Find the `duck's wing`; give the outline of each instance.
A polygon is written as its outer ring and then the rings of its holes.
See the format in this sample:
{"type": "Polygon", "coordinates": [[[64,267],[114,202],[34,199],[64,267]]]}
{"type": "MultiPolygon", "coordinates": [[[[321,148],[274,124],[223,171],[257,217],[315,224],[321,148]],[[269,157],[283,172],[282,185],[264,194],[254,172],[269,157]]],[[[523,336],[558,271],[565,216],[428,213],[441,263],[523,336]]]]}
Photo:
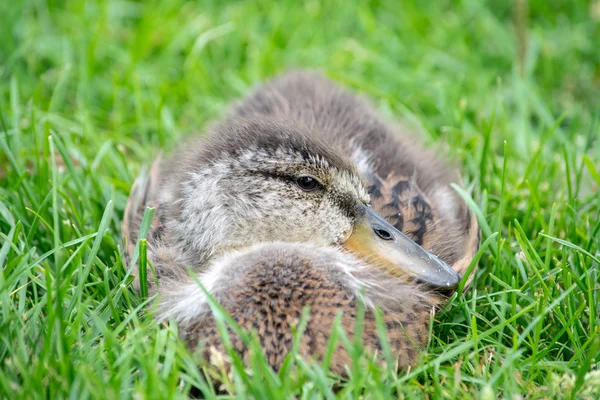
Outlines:
{"type": "MultiPolygon", "coordinates": [[[[159,210],[159,204],[157,200],[157,192],[160,173],[160,168],[162,160],[160,156],[154,161],[149,171],[142,171],[132,187],[125,211],[122,224],[123,236],[125,243],[125,258],[128,267],[132,267],[131,263],[138,241],[139,234],[144,214],[149,207],[155,208],[155,216],[152,220],[151,224],[146,237],[150,249],[153,242],[158,240],[161,234],[164,230],[163,219],[156,217],[156,215],[159,210]]],[[[139,291],[138,269],[134,266],[131,274],[135,277],[134,286],[139,291]]]]}

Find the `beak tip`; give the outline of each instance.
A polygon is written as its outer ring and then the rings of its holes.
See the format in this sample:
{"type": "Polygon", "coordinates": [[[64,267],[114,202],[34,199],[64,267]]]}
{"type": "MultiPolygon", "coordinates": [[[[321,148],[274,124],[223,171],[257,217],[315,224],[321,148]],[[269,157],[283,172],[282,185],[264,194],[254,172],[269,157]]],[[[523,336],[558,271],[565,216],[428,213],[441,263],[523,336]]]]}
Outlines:
{"type": "Polygon", "coordinates": [[[456,288],[459,284],[461,280],[461,276],[456,272],[457,271],[451,270],[454,271],[454,279],[452,279],[448,286],[453,286],[451,287],[456,288]]]}
{"type": "Polygon", "coordinates": [[[437,282],[431,282],[433,287],[438,290],[449,291],[455,290],[458,286],[461,280],[461,276],[453,269],[448,265],[439,260],[443,267],[440,272],[437,282]]]}
{"type": "Polygon", "coordinates": [[[447,284],[447,289],[452,290],[458,289],[457,288],[460,282],[460,277],[458,277],[458,279],[456,281],[450,282],[447,284]]]}

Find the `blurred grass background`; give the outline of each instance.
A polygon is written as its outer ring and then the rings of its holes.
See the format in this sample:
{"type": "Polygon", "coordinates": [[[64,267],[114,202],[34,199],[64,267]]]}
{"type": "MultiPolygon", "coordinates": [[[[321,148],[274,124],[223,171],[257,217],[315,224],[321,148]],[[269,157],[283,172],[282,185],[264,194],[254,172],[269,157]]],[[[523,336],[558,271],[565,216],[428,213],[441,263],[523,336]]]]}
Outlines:
{"type": "Polygon", "coordinates": [[[257,360],[253,376],[238,371],[225,387],[238,398],[292,397],[455,398],[599,398],[600,318],[598,307],[600,248],[600,3],[596,1],[555,0],[367,1],[217,1],[5,0],[0,2],[0,335],[0,398],[127,398],[183,398],[193,385],[209,398],[216,394],[195,359],[176,338],[176,327],[159,327],[141,310],[145,302],[131,289],[120,247],[120,222],[130,186],[142,166],[147,165],[159,151],[169,151],[186,135],[202,131],[204,125],[261,80],[294,67],[315,67],[358,93],[367,94],[384,114],[405,122],[430,143],[440,145],[461,168],[483,230],[480,269],[472,291],[453,298],[446,312],[436,316],[430,345],[416,368],[395,373],[358,356],[347,380],[330,376],[321,367],[297,361],[292,375],[276,376],[257,360]]]}

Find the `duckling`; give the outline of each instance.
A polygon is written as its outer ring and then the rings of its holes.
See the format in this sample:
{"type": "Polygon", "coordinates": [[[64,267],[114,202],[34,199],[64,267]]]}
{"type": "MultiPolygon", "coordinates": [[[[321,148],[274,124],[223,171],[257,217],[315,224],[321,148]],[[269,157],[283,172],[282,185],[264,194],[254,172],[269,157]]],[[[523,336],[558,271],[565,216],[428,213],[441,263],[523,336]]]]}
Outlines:
{"type": "MultiPolygon", "coordinates": [[[[316,72],[294,71],[258,86],[247,98],[234,105],[223,121],[211,125],[209,133],[192,139],[168,160],[158,159],[149,174],[141,176],[134,184],[125,213],[123,226],[127,255],[133,254],[145,207],[155,207],[155,216],[148,234],[148,257],[155,270],[158,286],[151,277],[148,282],[151,293],[158,293],[157,320],[175,320],[187,345],[201,348],[204,356],[225,351],[205,294],[210,293],[243,329],[255,329],[268,362],[278,370],[292,347],[292,333],[306,307],[310,308],[309,319],[300,341],[300,354],[321,360],[325,352],[336,315],[341,314],[341,327],[352,338],[359,302],[365,309],[362,339],[366,350],[374,353],[382,349],[375,323],[375,309],[381,309],[389,343],[401,368],[414,364],[427,340],[430,314],[457,286],[479,246],[479,231],[476,219],[449,184],[461,182],[458,173],[432,151],[425,150],[418,141],[382,119],[369,104],[316,72]]],[[[331,360],[331,371],[342,375],[350,359],[346,350],[340,345],[331,360]]],[[[231,335],[232,346],[247,360],[248,349],[237,335],[231,335]]]]}

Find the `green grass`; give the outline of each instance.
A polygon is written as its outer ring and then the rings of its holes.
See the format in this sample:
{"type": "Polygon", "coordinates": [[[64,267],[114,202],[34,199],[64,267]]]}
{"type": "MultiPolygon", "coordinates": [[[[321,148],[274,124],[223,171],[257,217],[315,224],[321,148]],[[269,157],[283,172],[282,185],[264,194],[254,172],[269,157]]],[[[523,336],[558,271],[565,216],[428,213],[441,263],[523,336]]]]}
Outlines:
{"type": "Polygon", "coordinates": [[[257,353],[250,374],[239,367],[225,385],[236,397],[314,397],[431,398],[591,398],[600,397],[600,316],[599,312],[600,214],[600,2],[549,0],[378,1],[366,2],[270,1],[238,2],[165,0],[148,2],[15,0],[0,2],[0,398],[184,398],[192,385],[209,398],[216,394],[196,359],[177,338],[176,326],[158,326],[144,310],[145,302],[134,290],[122,255],[120,225],[129,189],[140,169],[162,150],[168,152],[186,135],[197,132],[258,81],[291,67],[317,67],[355,91],[369,95],[384,114],[404,121],[429,142],[440,145],[460,167],[470,190],[463,192],[481,222],[483,246],[476,279],[471,291],[455,296],[432,324],[432,339],[417,366],[397,374],[366,359],[356,347],[348,380],[329,376],[326,368],[292,357],[285,373],[274,375],[257,353]]]}

